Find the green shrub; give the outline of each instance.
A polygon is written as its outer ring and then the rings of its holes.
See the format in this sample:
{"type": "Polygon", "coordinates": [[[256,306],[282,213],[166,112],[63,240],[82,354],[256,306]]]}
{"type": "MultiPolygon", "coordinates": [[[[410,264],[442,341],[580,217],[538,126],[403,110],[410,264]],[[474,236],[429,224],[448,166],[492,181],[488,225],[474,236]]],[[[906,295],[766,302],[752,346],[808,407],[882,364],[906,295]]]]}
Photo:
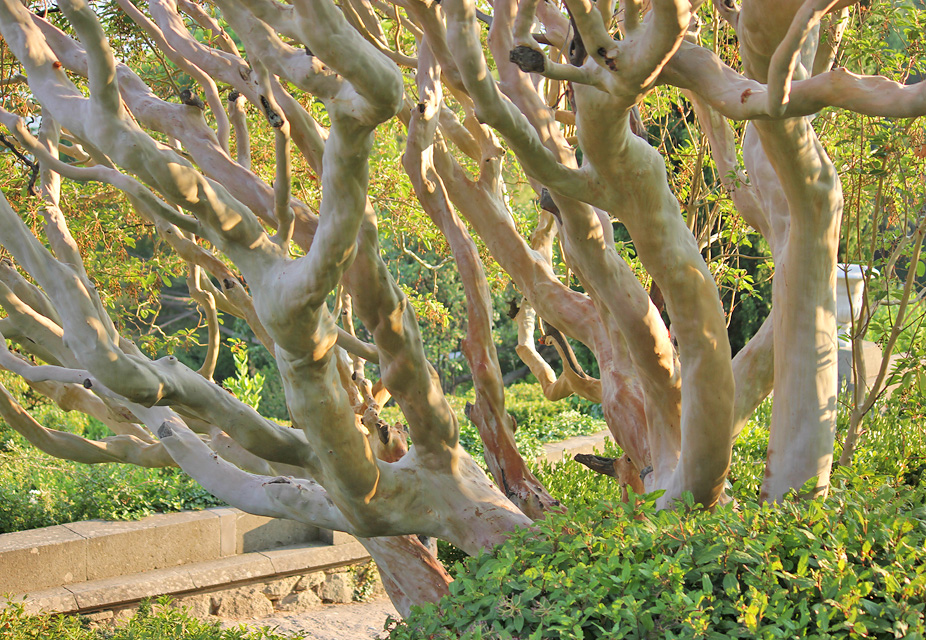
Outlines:
{"type": "MultiPolygon", "coordinates": [[[[574,436],[589,435],[608,428],[605,421],[564,407],[559,407],[557,412],[540,419],[534,414],[522,425],[520,421],[514,437],[522,457],[529,460],[536,458],[541,453],[543,444],[560,441],[574,436]]],[[[478,462],[482,463],[483,444],[476,428],[468,419],[464,418],[461,422],[460,443],[478,462]]]]}
{"type": "Polygon", "coordinates": [[[607,501],[549,516],[530,530],[517,531],[503,546],[459,565],[449,598],[418,609],[391,632],[390,640],[505,638],[751,638],[830,637],[923,638],[926,595],[926,486],[895,485],[892,478],[864,476],[842,469],[835,475],[840,488],[826,501],[790,501],[774,506],[745,503],[711,512],[654,509],[655,495],[646,496],[636,505],[607,501]]]}
{"type": "Polygon", "coordinates": [[[0,640],[298,640],[305,637],[301,635],[281,635],[268,628],[253,630],[241,627],[223,630],[215,623],[205,622],[192,617],[184,610],[168,607],[169,598],[159,599],[157,607],[152,607],[150,603],[143,603],[135,615],[123,624],[113,628],[101,627],[92,630],[81,617],[56,615],[39,616],[24,614],[21,605],[14,605],[0,612],[0,640]]]}
{"type": "Polygon", "coordinates": [[[42,453],[27,444],[10,443],[6,451],[0,452],[0,534],[90,519],[124,520],[140,518],[158,512],[167,512],[221,506],[223,502],[214,497],[183,472],[177,468],[147,469],[122,464],[88,465],[57,459],[42,453]]]}
{"type": "MultiPolygon", "coordinates": [[[[539,480],[570,510],[566,515],[552,515],[532,530],[520,531],[492,553],[473,558],[454,557],[452,594],[437,606],[425,606],[392,632],[392,640],[435,638],[623,638],[830,637],[922,638],[926,632],[923,619],[926,598],[926,432],[921,406],[892,400],[870,415],[852,467],[834,470],[832,495],[825,501],[788,502],[778,506],[756,504],[765,464],[772,403],[764,402],[735,444],[730,477],[737,504],[712,513],[653,510],[654,496],[646,496],[636,508],[618,502],[614,481],[575,462],[533,465],[539,480]]],[[[602,454],[617,457],[621,450],[609,440],[602,454]]]]}
{"type": "MultiPolygon", "coordinates": [[[[569,508],[580,509],[598,504],[603,500],[619,498],[619,488],[615,480],[608,476],[592,471],[583,465],[571,459],[567,459],[561,462],[553,463],[545,461],[538,462],[531,467],[535,475],[554,497],[569,508]]],[[[601,455],[617,458],[622,455],[621,447],[609,439],[605,441],[601,455]]]]}
{"type": "MultiPolygon", "coordinates": [[[[122,464],[88,465],[55,458],[39,451],[0,419],[0,534],[90,519],[124,520],[140,518],[154,513],[206,508],[225,504],[210,494],[191,478],[177,468],[148,469],[122,464]]],[[[67,413],[49,401],[31,397],[23,382],[0,375],[0,382],[20,397],[38,422],[48,428],[65,431],[93,439],[99,439],[113,433],[101,422],[78,412],[67,413]]]]}

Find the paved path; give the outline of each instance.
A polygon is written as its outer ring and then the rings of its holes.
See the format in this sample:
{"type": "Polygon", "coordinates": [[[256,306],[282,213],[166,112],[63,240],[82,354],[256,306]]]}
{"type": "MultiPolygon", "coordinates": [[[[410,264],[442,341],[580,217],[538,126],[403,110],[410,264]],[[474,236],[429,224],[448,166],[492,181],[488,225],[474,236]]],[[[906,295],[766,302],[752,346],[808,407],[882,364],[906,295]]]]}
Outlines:
{"type": "Polygon", "coordinates": [[[300,637],[299,633],[307,640],[372,640],[386,637],[383,631],[387,616],[399,617],[387,596],[382,596],[372,601],[360,603],[324,605],[316,609],[292,615],[278,615],[254,620],[240,621],[223,620],[222,627],[234,627],[241,624],[254,628],[269,627],[274,628],[279,633],[300,637]]]}

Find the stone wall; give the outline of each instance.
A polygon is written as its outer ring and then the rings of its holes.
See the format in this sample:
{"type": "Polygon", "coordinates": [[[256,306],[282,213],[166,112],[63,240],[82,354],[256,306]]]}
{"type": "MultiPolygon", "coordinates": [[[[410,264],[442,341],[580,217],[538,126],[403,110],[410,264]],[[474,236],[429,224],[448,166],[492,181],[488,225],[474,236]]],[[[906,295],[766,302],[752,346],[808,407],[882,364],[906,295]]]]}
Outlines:
{"type": "MultiPolygon", "coordinates": [[[[352,602],[362,596],[368,597],[383,594],[382,584],[374,565],[370,562],[346,568],[312,572],[262,580],[247,584],[178,596],[171,599],[169,606],[186,608],[192,616],[203,619],[218,618],[228,620],[250,620],[278,614],[298,613],[316,608],[324,604],[340,604],[352,602]]],[[[92,624],[98,625],[115,623],[132,616],[138,608],[138,603],[127,606],[121,606],[83,613],[92,624]]]]}
{"type": "Polygon", "coordinates": [[[370,561],[369,553],[351,536],[287,521],[258,517],[233,509],[221,508],[201,511],[158,515],[131,522],[90,521],[0,535],[0,594],[12,594],[12,600],[23,602],[28,612],[89,613],[120,610],[135,606],[143,599],[168,595],[203,610],[231,612],[244,606],[246,593],[254,608],[285,607],[311,601],[313,596],[334,601],[344,577],[317,578],[340,575],[339,568],[370,561]]]}

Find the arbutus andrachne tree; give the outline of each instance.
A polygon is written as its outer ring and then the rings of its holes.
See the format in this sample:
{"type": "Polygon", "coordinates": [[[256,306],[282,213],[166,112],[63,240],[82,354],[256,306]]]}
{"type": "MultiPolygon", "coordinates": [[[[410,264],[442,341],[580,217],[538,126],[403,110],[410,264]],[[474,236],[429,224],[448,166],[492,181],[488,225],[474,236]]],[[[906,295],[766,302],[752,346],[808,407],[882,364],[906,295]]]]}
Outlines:
{"type": "Polygon", "coordinates": [[[93,3],[59,0],[64,30],[17,0],[0,0],[0,34],[23,71],[10,81],[42,108],[37,131],[5,108],[0,117],[23,153],[39,163],[44,242],[4,200],[0,204],[0,242],[15,262],[0,267],[0,330],[20,351],[1,350],[0,364],[61,405],[99,418],[117,435],[96,441],[44,428],[4,391],[0,412],[11,426],[51,455],[91,463],[118,461],[148,466],[178,465],[211,492],[243,510],[355,533],[375,558],[399,611],[445,593],[449,577],[418,536],[440,537],[470,553],[493,546],[559,504],[532,475],[515,447],[492,331],[491,299],[474,233],[521,292],[518,353],[552,400],[575,394],[600,403],[611,432],[626,454],[608,472],[638,492],[662,490],[659,506],[670,508],[686,492],[707,509],[721,502],[734,439],[757,405],[775,390],[764,498],[772,502],[816,477],[815,494],[826,493],[832,460],[837,400],[835,286],[842,196],[838,177],[810,122],[826,105],[887,118],[926,114],[926,89],[832,67],[843,26],[857,3],[843,0],[715,0],[713,10],[733,27],[740,44],[741,72],[698,43],[700,2],[681,0],[622,1],[470,0],[217,0],[209,8],[186,0],[116,1],[152,46],[196,84],[166,102],[114,54],[93,3]],[[68,226],[60,195],[61,179],[111,184],[189,266],[188,291],[209,320],[209,352],[196,372],[171,356],[152,360],[117,331],[68,226]],[[468,326],[464,347],[477,395],[467,415],[479,428],[492,481],[459,445],[459,426],[425,353],[414,312],[382,259],[376,211],[367,195],[376,129],[396,118],[408,129],[403,164],[421,208],[445,237],[465,288],[468,326]],[[679,87],[690,100],[739,214],[768,241],[775,263],[772,316],[733,359],[717,284],[668,184],[665,159],[640,136],[638,102],[662,85],[679,87]],[[218,311],[243,318],[278,361],[293,428],[265,419],[211,381],[219,342],[218,311]],[[508,209],[501,169],[506,158],[518,162],[544,208],[529,240],[521,236],[508,209]],[[253,172],[246,106],[261,113],[274,138],[275,175],[270,185],[253,172]],[[671,336],[656,304],[615,246],[611,220],[622,222],[671,319],[671,336]],[[297,199],[291,189],[294,153],[301,154],[322,185],[317,207],[297,199]],[[402,430],[381,420],[379,410],[390,396],[400,405],[414,446],[407,448],[402,430]],[[569,338],[587,346],[599,362],[600,379],[586,375],[570,352],[569,338]],[[564,358],[558,377],[535,349],[538,325],[564,358]],[[555,240],[584,292],[563,285],[552,267],[555,240]],[[737,160],[736,138],[728,120],[749,121],[741,151],[749,180],[737,160]],[[323,102],[326,127],[306,107],[307,99],[323,102]],[[360,340],[353,328],[355,315],[373,341],[360,340]],[[365,362],[378,364],[379,380],[367,380],[365,362]],[[565,137],[562,124],[575,125],[576,140],[565,137]]]}

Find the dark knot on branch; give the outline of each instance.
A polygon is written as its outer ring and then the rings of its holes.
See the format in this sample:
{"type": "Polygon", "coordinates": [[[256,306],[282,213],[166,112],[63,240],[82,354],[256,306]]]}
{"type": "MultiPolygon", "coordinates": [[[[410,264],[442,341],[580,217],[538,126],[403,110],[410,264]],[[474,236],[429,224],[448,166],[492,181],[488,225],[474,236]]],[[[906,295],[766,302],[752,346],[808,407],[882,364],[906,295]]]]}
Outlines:
{"type": "Polygon", "coordinates": [[[510,51],[508,60],[518,66],[521,71],[527,73],[535,72],[539,73],[544,71],[545,67],[545,59],[542,53],[524,45],[519,45],[510,51]]]}
{"type": "Polygon", "coordinates": [[[560,212],[550,192],[547,188],[542,188],[540,195],[539,204],[541,209],[550,213],[561,223],[562,221],[560,216],[560,212]]]}
{"type": "Polygon", "coordinates": [[[198,96],[189,89],[185,89],[180,92],[179,96],[181,101],[184,105],[195,107],[201,110],[205,110],[205,104],[198,96]]]}
{"type": "Polygon", "coordinates": [[[616,472],[614,466],[616,458],[606,457],[590,454],[575,454],[574,460],[596,472],[611,477],[616,477],[616,472]]]}
{"type": "Polygon", "coordinates": [[[272,108],[266,97],[262,95],[260,98],[261,107],[269,124],[274,128],[279,128],[283,126],[284,122],[283,117],[272,108]]]}
{"type": "Polygon", "coordinates": [[[171,427],[168,422],[164,421],[159,427],[157,431],[157,434],[160,439],[168,438],[174,435],[173,429],[171,427]]]}

